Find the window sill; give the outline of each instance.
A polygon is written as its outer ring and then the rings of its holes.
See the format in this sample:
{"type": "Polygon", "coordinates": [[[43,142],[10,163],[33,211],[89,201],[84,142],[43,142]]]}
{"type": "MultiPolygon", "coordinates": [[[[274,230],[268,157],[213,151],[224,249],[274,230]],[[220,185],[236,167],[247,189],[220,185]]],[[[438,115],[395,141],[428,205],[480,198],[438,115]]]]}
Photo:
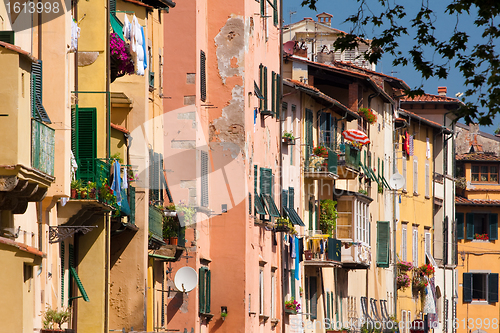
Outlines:
{"type": "Polygon", "coordinates": [[[430,196],[426,195],[425,198],[426,199],[430,199],[430,196]]]}
{"type": "Polygon", "coordinates": [[[271,319],[271,323],[273,327],[276,327],[278,325],[279,321],[280,320],[276,318],[272,318],[274,319],[271,319]]]}
{"type": "Polygon", "coordinates": [[[208,313],[204,313],[200,314],[200,316],[201,317],[207,320],[207,322],[210,322],[214,316],[214,314],[208,313]]]}
{"type": "Polygon", "coordinates": [[[416,192],[413,192],[413,196],[418,196],[420,195],[416,192]]]}
{"type": "Polygon", "coordinates": [[[489,305],[490,303],[486,300],[474,300],[469,304],[478,305],[489,305]]]}
{"type": "Polygon", "coordinates": [[[493,241],[491,240],[486,240],[474,239],[470,241],[472,242],[485,243],[489,243],[493,241]]]}
{"type": "Polygon", "coordinates": [[[266,315],[261,315],[263,314],[259,315],[259,319],[264,321],[265,323],[270,317],[266,315]]]}

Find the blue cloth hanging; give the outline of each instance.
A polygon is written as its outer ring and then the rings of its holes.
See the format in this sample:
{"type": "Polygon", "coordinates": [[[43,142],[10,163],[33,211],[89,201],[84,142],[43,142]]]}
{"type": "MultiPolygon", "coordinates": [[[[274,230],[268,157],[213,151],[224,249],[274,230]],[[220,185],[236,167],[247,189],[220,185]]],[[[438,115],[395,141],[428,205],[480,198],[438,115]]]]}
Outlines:
{"type": "Polygon", "coordinates": [[[113,181],[111,187],[116,198],[117,205],[120,206],[121,204],[121,186],[120,169],[121,167],[119,162],[115,160],[113,167],[114,173],[113,177],[113,181]]]}
{"type": "Polygon", "coordinates": [[[144,29],[141,25],[141,30],[143,42],[142,47],[143,45],[144,55],[144,69],[148,68],[147,67],[147,65],[148,55],[146,45],[146,41],[144,31],[144,29]]]}
{"type": "Polygon", "coordinates": [[[294,242],[296,254],[295,259],[295,279],[298,280],[299,280],[300,274],[300,252],[299,239],[295,237],[294,242]]]}

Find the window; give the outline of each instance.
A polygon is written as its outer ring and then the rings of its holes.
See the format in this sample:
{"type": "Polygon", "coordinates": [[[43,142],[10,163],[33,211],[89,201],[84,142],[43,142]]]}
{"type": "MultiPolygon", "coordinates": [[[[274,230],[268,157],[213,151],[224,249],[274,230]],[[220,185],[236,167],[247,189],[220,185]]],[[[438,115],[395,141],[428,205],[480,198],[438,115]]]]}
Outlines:
{"type": "Polygon", "coordinates": [[[296,110],[296,105],[292,104],[291,107],[292,114],[291,121],[291,125],[290,129],[294,135],[295,137],[296,129],[296,117],[297,119],[296,110]]]}
{"type": "Polygon", "coordinates": [[[461,213],[457,212],[456,215],[457,234],[457,239],[464,239],[464,213],[461,213]]]}
{"type": "Polygon", "coordinates": [[[413,161],[413,189],[414,195],[418,195],[418,160],[416,156],[414,156],[413,161]]]}
{"type": "Polygon", "coordinates": [[[264,315],[264,273],[263,269],[260,269],[259,274],[259,315],[264,315]]]}
{"type": "Polygon", "coordinates": [[[424,245],[425,253],[430,255],[431,253],[431,234],[429,229],[425,229],[424,237],[425,247],[424,245]]]}
{"type": "Polygon", "coordinates": [[[407,259],[407,225],[405,222],[403,225],[402,223],[401,240],[401,260],[406,261],[407,259]]]}
{"type": "Polygon", "coordinates": [[[200,50],[200,99],[205,102],[206,100],[206,56],[204,51],[200,50]]]}
{"type": "MultiPolygon", "coordinates": [[[[478,235],[487,235],[487,240],[498,240],[498,214],[478,213],[466,213],[466,239],[471,240],[478,238],[478,235]]],[[[457,239],[463,239],[463,223],[464,222],[460,223],[460,213],[457,213],[457,228],[462,228],[457,231],[457,239]]]]}
{"type": "MultiPolygon", "coordinates": [[[[283,102],[282,104],[281,113],[282,133],[288,132],[288,128],[287,123],[288,121],[287,116],[288,104],[287,102],[283,102]]],[[[293,133],[293,130],[290,131],[293,133]]]]}
{"type": "Polygon", "coordinates": [[[377,224],[377,267],[389,267],[390,255],[390,226],[389,221],[378,221],[377,224]]]}
{"type": "Polygon", "coordinates": [[[206,267],[201,267],[199,270],[199,314],[210,314],[211,292],[211,271],[206,267]]]}
{"type": "Polygon", "coordinates": [[[276,280],[275,271],[272,271],[271,274],[271,312],[270,314],[271,318],[276,318],[276,308],[275,304],[276,300],[276,280]]]}
{"type": "Polygon", "coordinates": [[[413,264],[414,266],[418,266],[418,228],[417,226],[413,226],[412,241],[412,256],[413,264]]]}
{"type": "Polygon", "coordinates": [[[276,217],[280,217],[280,215],[273,198],[273,184],[274,176],[271,169],[264,168],[260,168],[260,188],[261,198],[265,205],[269,216],[276,217]]]}
{"type": "Polygon", "coordinates": [[[306,306],[307,304],[306,312],[311,314],[310,315],[310,319],[317,319],[317,277],[315,276],[308,276],[310,277],[306,277],[306,306]]]}
{"type": "Polygon", "coordinates": [[[208,153],[204,151],[201,151],[201,206],[204,207],[208,207],[209,202],[208,187],[208,153]]]}
{"type": "Polygon", "coordinates": [[[472,165],[471,176],[471,180],[472,182],[491,183],[498,183],[498,168],[495,164],[495,166],[487,165],[472,165]]]}
{"type": "Polygon", "coordinates": [[[406,156],[403,155],[402,160],[402,168],[403,176],[405,180],[405,182],[403,186],[403,191],[407,192],[407,160],[406,156]]]}
{"type": "Polygon", "coordinates": [[[429,163],[426,163],[425,166],[425,196],[426,198],[430,198],[430,168],[429,163]]]}
{"type": "Polygon", "coordinates": [[[489,303],[494,303],[498,302],[498,273],[463,273],[463,303],[469,303],[475,301],[486,301],[489,303]]]}
{"type": "Polygon", "coordinates": [[[338,198],[337,210],[338,214],[337,221],[337,238],[344,239],[351,239],[356,242],[361,242],[368,245],[369,243],[370,224],[369,217],[368,203],[361,201],[354,197],[346,196],[338,198]]]}

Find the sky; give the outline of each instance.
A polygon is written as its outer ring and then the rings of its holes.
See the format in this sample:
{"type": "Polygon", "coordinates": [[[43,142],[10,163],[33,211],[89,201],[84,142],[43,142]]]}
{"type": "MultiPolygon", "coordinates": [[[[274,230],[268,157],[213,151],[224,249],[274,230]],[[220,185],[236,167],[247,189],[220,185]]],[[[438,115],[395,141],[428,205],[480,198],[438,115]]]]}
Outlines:
{"type": "MultiPolygon", "coordinates": [[[[343,23],[346,18],[354,13],[358,10],[359,2],[352,0],[318,0],[316,5],[317,12],[301,6],[302,0],[283,0],[283,14],[284,24],[294,23],[299,21],[306,17],[310,17],[317,21],[316,14],[325,12],[333,15],[332,22],[332,27],[348,32],[352,29],[351,23],[343,23]],[[295,14],[289,14],[295,12],[295,14]]],[[[447,96],[455,98],[457,93],[463,92],[467,89],[463,86],[463,78],[458,70],[452,67],[446,80],[433,78],[425,80],[421,77],[420,73],[415,71],[412,66],[403,67],[403,66],[394,67],[392,64],[392,57],[388,54],[383,56],[381,61],[377,65],[377,71],[403,79],[411,88],[423,86],[424,92],[438,95],[437,90],[439,86],[447,86],[447,96]]],[[[446,5],[450,1],[431,1],[431,7],[436,14],[436,20],[435,24],[437,37],[442,37],[449,36],[452,32],[457,22],[455,17],[445,14],[445,9],[446,5]]],[[[464,15],[460,17],[459,26],[459,30],[465,31],[470,35],[472,40],[480,40],[481,37],[474,24],[472,16],[464,15]]],[[[411,12],[418,10],[420,3],[419,1],[414,1],[400,0],[398,4],[404,4],[409,16],[411,12]]],[[[494,135],[494,130],[500,127],[500,115],[493,120],[493,125],[479,127],[483,131],[494,135]]],[[[414,43],[412,37],[408,37],[405,41],[400,41],[400,45],[403,50],[410,50],[414,43]]],[[[368,39],[377,32],[368,27],[364,33],[368,39]]],[[[379,2],[374,0],[368,2],[373,3],[379,2]]],[[[432,52],[428,56],[433,57],[432,52]]]]}

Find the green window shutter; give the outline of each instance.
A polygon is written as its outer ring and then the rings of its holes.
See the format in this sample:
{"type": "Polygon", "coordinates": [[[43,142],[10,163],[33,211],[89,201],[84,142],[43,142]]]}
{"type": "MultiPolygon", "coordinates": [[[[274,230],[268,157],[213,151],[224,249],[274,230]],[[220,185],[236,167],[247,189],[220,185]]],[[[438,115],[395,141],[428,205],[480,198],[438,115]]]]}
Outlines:
{"type": "Polygon", "coordinates": [[[490,273],[492,274],[488,274],[488,303],[494,303],[498,302],[498,284],[499,274],[495,273],[490,273]]]}
{"type": "Polygon", "coordinates": [[[308,109],[306,109],[305,119],[306,123],[305,134],[305,165],[308,166],[309,162],[310,155],[312,154],[313,144],[313,114],[312,110],[308,109]]]}
{"type": "Polygon", "coordinates": [[[328,259],[340,262],[341,260],[341,241],[334,238],[328,238],[328,242],[327,244],[328,248],[327,253],[328,259]]]}
{"type": "Polygon", "coordinates": [[[389,253],[390,231],[390,226],[388,221],[378,221],[377,224],[377,266],[380,267],[385,267],[385,268],[389,267],[389,257],[390,251],[389,253]]]}
{"type": "Polygon", "coordinates": [[[135,196],[136,198],[135,191],[135,187],[129,185],[130,203],[130,209],[131,213],[130,218],[130,222],[131,224],[135,224],[135,215],[136,205],[135,196]]]}
{"type": "Polygon", "coordinates": [[[248,193],[249,203],[249,213],[251,216],[252,212],[252,196],[251,192],[248,193]]]}
{"type": "Polygon", "coordinates": [[[48,123],[51,123],[50,119],[43,106],[42,99],[42,76],[42,61],[38,60],[40,61],[31,64],[31,102],[32,116],[34,119],[48,123]]]}
{"type": "Polygon", "coordinates": [[[291,297],[295,299],[296,295],[296,288],[295,273],[295,269],[291,269],[290,272],[290,279],[291,285],[290,283],[291,293],[291,297]]]}
{"type": "Polygon", "coordinates": [[[207,270],[204,266],[199,269],[199,313],[204,314],[202,313],[206,313],[206,274],[207,270]]]}
{"type": "Polygon", "coordinates": [[[265,15],[265,11],[266,1],[268,0],[260,0],[260,14],[263,18],[265,15]]]}
{"type": "Polygon", "coordinates": [[[264,98],[265,100],[264,94],[264,90],[263,92],[264,86],[264,67],[261,63],[259,66],[259,78],[260,82],[259,83],[260,93],[262,94],[262,98],[260,99],[259,100],[259,107],[261,112],[264,111],[264,98]]]}
{"type": "Polygon", "coordinates": [[[277,0],[273,0],[273,14],[274,26],[278,26],[279,23],[278,8],[277,0]]]}
{"type": "Polygon", "coordinates": [[[109,0],[110,8],[110,12],[112,13],[116,12],[116,0],[109,0]]]}
{"type": "Polygon", "coordinates": [[[325,318],[331,318],[331,307],[330,292],[327,291],[326,294],[326,306],[327,306],[325,318]]]}
{"type": "Polygon", "coordinates": [[[76,152],[74,152],[76,160],[89,159],[95,159],[97,156],[97,139],[96,132],[97,134],[96,122],[96,108],[78,108],[76,116],[76,128],[77,136],[76,140],[77,146],[76,152]]]}
{"type": "Polygon", "coordinates": [[[159,183],[160,167],[159,163],[160,163],[159,155],[158,153],[154,153],[154,163],[153,168],[154,173],[153,180],[153,185],[154,197],[156,201],[160,201],[159,190],[159,183]]]}
{"type": "Polygon", "coordinates": [[[457,229],[457,239],[464,239],[464,213],[456,213],[457,229]]]}
{"type": "Polygon", "coordinates": [[[206,100],[206,56],[205,52],[201,50],[200,53],[200,99],[205,102],[206,100]]]}
{"type": "Polygon", "coordinates": [[[75,268],[71,267],[70,268],[70,273],[73,277],[78,287],[81,294],[81,295],[86,302],[89,302],[89,298],[78,275],[75,268]]]}
{"type": "Polygon", "coordinates": [[[338,170],[338,157],[336,153],[332,151],[328,152],[328,169],[330,173],[332,173],[337,174],[338,170]]]}
{"type": "Polygon", "coordinates": [[[254,193],[258,193],[258,166],[256,165],[254,165],[254,193]]]}
{"type": "Polygon", "coordinates": [[[264,97],[264,111],[267,111],[268,109],[268,83],[267,68],[265,65],[263,74],[264,78],[264,89],[263,93],[264,97]]]}
{"type": "Polygon", "coordinates": [[[61,266],[61,307],[64,307],[65,285],[65,244],[63,240],[60,244],[60,248],[61,266]]]}
{"type": "Polygon", "coordinates": [[[276,74],[276,98],[275,96],[276,104],[276,118],[279,119],[280,119],[280,108],[281,102],[280,104],[281,96],[281,78],[279,74],[276,74]]]}
{"type": "Polygon", "coordinates": [[[317,319],[317,277],[315,276],[310,276],[309,279],[310,299],[309,297],[310,303],[310,318],[313,319],[317,319]]]}
{"type": "Polygon", "coordinates": [[[475,239],[474,238],[474,213],[466,213],[466,239],[471,240],[475,239]]]}
{"type": "Polygon", "coordinates": [[[71,111],[71,149],[73,153],[75,158],[76,158],[77,154],[77,113],[78,107],[76,106],[72,106],[71,111]]]}
{"type": "Polygon", "coordinates": [[[464,303],[468,303],[472,302],[472,274],[470,273],[463,273],[463,301],[464,303]]]}
{"type": "Polygon", "coordinates": [[[8,43],[14,45],[15,43],[14,35],[15,37],[14,31],[0,31],[0,41],[8,43]]]}
{"type": "Polygon", "coordinates": [[[498,214],[494,213],[495,214],[489,214],[489,239],[492,240],[498,240],[498,214]]]}
{"type": "Polygon", "coordinates": [[[154,153],[152,149],[149,149],[149,193],[150,197],[149,200],[150,202],[155,200],[154,195],[153,188],[154,190],[154,153]]]}
{"type": "Polygon", "coordinates": [[[164,188],[163,184],[164,184],[163,180],[164,176],[164,165],[163,154],[159,154],[159,177],[158,181],[159,191],[159,199],[162,204],[163,204],[164,200],[164,188]]]}
{"type": "Polygon", "coordinates": [[[207,270],[206,279],[206,313],[210,313],[211,309],[211,271],[209,270],[207,270]]]}
{"type": "Polygon", "coordinates": [[[260,168],[260,193],[262,194],[266,194],[271,195],[272,193],[272,170],[267,168],[260,168]]]}
{"type": "Polygon", "coordinates": [[[203,151],[201,153],[201,206],[206,207],[208,207],[209,203],[208,184],[208,153],[203,151]]]}
{"type": "Polygon", "coordinates": [[[278,111],[276,108],[276,74],[273,70],[272,72],[272,83],[271,102],[271,106],[272,116],[273,118],[275,114],[278,119],[279,117],[278,111]]]}
{"type": "Polygon", "coordinates": [[[285,214],[287,215],[290,220],[292,220],[288,211],[288,191],[286,190],[282,190],[281,201],[281,206],[282,216],[285,216],[285,214]]]}
{"type": "Polygon", "coordinates": [[[293,187],[289,187],[288,192],[288,201],[289,199],[288,208],[290,208],[295,209],[294,202],[294,189],[293,187]]]}

